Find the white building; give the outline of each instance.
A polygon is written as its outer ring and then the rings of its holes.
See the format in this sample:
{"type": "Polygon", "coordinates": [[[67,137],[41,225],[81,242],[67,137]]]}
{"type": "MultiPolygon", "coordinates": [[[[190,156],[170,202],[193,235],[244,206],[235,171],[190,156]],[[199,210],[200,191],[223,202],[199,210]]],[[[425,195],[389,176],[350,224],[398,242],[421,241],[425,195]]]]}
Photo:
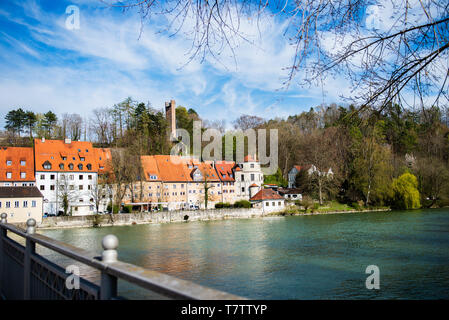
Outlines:
{"type": "Polygon", "coordinates": [[[262,208],[264,212],[279,212],[285,210],[285,202],[284,198],[271,189],[262,189],[249,200],[254,208],[262,208]]]}
{"type": "MultiPolygon", "coordinates": [[[[35,139],[34,150],[35,148],[35,177],[37,186],[44,197],[44,214],[55,215],[64,211],[63,206],[63,199],[66,198],[69,203],[68,213],[74,215],[86,215],[95,213],[96,208],[96,203],[98,198],[95,194],[97,188],[98,174],[104,170],[105,163],[110,155],[107,149],[98,149],[93,147],[91,142],[71,141],[69,138],[64,141],[60,140],[55,140],[35,139]]],[[[109,198],[105,195],[100,205],[100,211],[104,211],[109,198]]]]}
{"type": "Polygon", "coordinates": [[[261,170],[260,165],[255,156],[249,156],[249,155],[244,158],[244,162],[236,165],[238,166],[234,170],[235,184],[235,188],[236,198],[240,199],[244,199],[248,200],[252,196],[250,193],[250,186],[254,184],[258,185],[260,187],[263,183],[264,179],[263,174],[261,170]]]}

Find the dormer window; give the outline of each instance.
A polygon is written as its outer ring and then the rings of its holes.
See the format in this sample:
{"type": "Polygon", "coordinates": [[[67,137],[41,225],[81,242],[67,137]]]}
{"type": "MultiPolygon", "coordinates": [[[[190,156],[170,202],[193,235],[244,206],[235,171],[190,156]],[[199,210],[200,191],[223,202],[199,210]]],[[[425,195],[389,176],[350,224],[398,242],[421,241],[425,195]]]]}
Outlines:
{"type": "Polygon", "coordinates": [[[80,157],[80,161],[85,161],[85,158],[84,157],[80,157]]]}
{"type": "Polygon", "coordinates": [[[7,166],[11,166],[12,164],[12,160],[6,160],[6,164],[7,166]]]}
{"type": "Polygon", "coordinates": [[[73,170],[74,168],[74,166],[71,162],[68,167],[69,167],[70,170],[73,170]]]}
{"type": "Polygon", "coordinates": [[[52,167],[50,162],[49,161],[45,161],[43,164],[43,168],[47,170],[50,170],[52,167]]]}
{"type": "Polygon", "coordinates": [[[21,179],[25,179],[26,177],[26,173],[25,172],[21,172],[20,175],[21,179]]]}
{"type": "Polygon", "coordinates": [[[64,165],[65,164],[61,163],[60,162],[59,167],[61,170],[64,170],[64,165]]]}
{"type": "Polygon", "coordinates": [[[81,164],[79,164],[78,167],[79,170],[83,170],[83,165],[81,164]]]}
{"type": "Polygon", "coordinates": [[[89,162],[89,164],[86,165],[88,166],[86,166],[88,170],[92,170],[92,166],[89,162]]]}
{"type": "Polygon", "coordinates": [[[20,163],[21,166],[25,166],[26,165],[26,161],[25,160],[21,160],[20,163]]]}
{"type": "Polygon", "coordinates": [[[62,159],[63,161],[67,160],[67,157],[63,156],[62,159]]]}

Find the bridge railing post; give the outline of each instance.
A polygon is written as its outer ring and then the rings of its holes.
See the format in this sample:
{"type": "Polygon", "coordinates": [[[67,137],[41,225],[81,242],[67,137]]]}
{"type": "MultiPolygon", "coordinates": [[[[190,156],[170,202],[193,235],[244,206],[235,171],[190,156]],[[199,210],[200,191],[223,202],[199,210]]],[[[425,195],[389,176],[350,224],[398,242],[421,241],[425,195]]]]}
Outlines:
{"type": "MultiPolygon", "coordinates": [[[[109,300],[117,296],[117,278],[109,274],[103,270],[101,274],[101,279],[100,300],[109,300]]],[[[102,261],[105,263],[113,263],[117,261],[117,250],[119,242],[117,237],[114,235],[108,235],[103,238],[102,242],[102,246],[104,250],[102,254],[102,261]]]]}
{"type": "MultiPolygon", "coordinates": [[[[5,256],[3,243],[8,231],[4,228],[0,227],[0,299],[3,294],[3,287],[2,285],[4,273],[3,270],[4,266],[4,262],[3,257],[5,256]]],[[[7,215],[6,213],[2,213],[0,223],[2,224],[6,224],[7,222],[7,215]]]]}
{"type": "MultiPolygon", "coordinates": [[[[35,242],[28,238],[27,237],[26,242],[24,261],[24,299],[28,301],[31,297],[31,284],[30,286],[31,278],[31,258],[34,253],[35,255],[35,242]]],[[[35,232],[36,221],[32,218],[29,218],[26,223],[27,227],[26,232],[28,234],[34,234],[35,232]]]]}

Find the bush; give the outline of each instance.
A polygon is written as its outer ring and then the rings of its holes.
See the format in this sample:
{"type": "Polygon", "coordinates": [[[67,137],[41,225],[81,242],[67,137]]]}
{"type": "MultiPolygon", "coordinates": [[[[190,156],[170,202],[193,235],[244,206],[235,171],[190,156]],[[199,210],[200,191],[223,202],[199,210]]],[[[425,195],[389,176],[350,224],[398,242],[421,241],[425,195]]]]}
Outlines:
{"type": "Polygon", "coordinates": [[[215,204],[215,208],[231,208],[232,206],[231,204],[227,202],[223,203],[224,202],[219,202],[215,204]]]}
{"type": "Polygon", "coordinates": [[[251,208],[251,203],[249,201],[245,200],[239,200],[241,201],[236,201],[233,205],[234,208],[251,208]]]}
{"type": "Polygon", "coordinates": [[[318,210],[320,206],[319,203],[314,203],[313,205],[312,212],[314,212],[318,210]]]}
{"type": "MultiPolygon", "coordinates": [[[[119,211],[119,207],[116,205],[113,206],[114,210],[113,212],[116,213],[120,212],[119,211]]],[[[110,212],[112,212],[112,208],[110,204],[107,206],[107,211],[110,212]]]]}

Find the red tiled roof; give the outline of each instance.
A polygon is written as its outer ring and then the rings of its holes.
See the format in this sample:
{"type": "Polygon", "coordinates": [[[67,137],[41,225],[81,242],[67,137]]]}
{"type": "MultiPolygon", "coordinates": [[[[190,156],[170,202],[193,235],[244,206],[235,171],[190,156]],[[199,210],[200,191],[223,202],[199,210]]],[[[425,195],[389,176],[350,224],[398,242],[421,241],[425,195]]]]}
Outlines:
{"type": "Polygon", "coordinates": [[[61,172],[97,172],[99,169],[99,165],[101,162],[99,159],[99,153],[107,154],[108,153],[105,148],[104,151],[96,151],[91,142],[79,141],[71,141],[71,143],[67,143],[63,140],[48,140],[34,139],[35,161],[35,170],[38,171],[61,172]],[[51,169],[44,169],[44,163],[48,163],[51,165],[51,169]],[[71,170],[69,164],[73,164],[73,168],[71,170]],[[81,161],[80,157],[84,157],[84,161],[81,161]],[[78,168],[81,163],[82,169],[78,168]],[[62,160],[64,156],[66,160],[62,160]],[[63,167],[59,167],[62,163],[63,167]],[[82,153],[85,157],[81,156],[82,153]],[[91,165],[89,170],[89,164],[91,165]]]}
{"type": "Polygon", "coordinates": [[[33,148],[29,147],[0,147],[0,181],[4,182],[13,181],[22,181],[26,182],[35,181],[34,164],[33,148]],[[11,174],[11,179],[7,179],[7,174],[9,171],[11,174]],[[24,166],[20,165],[22,160],[26,161],[24,166]],[[11,160],[11,165],[7,165],[7,160],[11,160]],[[21,178],[21,173],[25,173],[25,178],[21,178]]]}
{"type": "Polygon", "coordinates": [[[217,161],[215,164],[215,168],[221,181],[235,181],[235,179],[233,175],[233,169],[235,166],[235,162],[231,161],[217,161]]]}
{"type": "Polygon", "coordinates": [[[250,187],[260,187],[256,184],[254,182],[251,186],[250,184],[250,187]]]}
{"type": "Polygon", "coordinates": [[[253,162],[257,161],[257,157],[254,155],[255,156],[249,155],[248,155],[244,157],[244,162],[253,162]]]}
{"type": "Polygon", "coordinates": [[[284,199],[284,198],[271,189],[261,189],[257,194],[250,198],[250,201],[272,200],[275,200],[280,199],[278,200],[284,199]]]}
{"type": "Polygon", "coordinates": [[[154,180],[150,180],[150,175],[157,175],[157,181],[176,182],[188,182],[193,181],[192,174],[195,170],[200,170],[202,175],[209,181],[219,181],[219,178],[213,166],[213,162],[200,162],[196,160],[183,158],[179,156],[161,155],[155,155],[151,156],[142,156],[141,159],[142,166],[145,173],[145,179],[148,181],[156,181],[154,180]]]}

